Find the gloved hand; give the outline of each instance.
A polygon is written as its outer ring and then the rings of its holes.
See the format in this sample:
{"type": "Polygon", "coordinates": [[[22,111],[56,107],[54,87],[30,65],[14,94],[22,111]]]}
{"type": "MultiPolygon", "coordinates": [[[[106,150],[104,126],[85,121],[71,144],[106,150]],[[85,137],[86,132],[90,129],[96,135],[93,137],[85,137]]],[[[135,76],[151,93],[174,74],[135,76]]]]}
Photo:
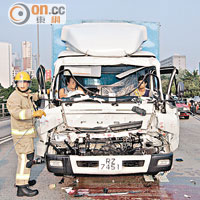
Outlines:
{"type": "Polygon", "coordinates": [[[46,116],[46,113],[42,110],[36,110],[38,111],[34,111],[32,116],[35,118],[36,117],[37,117],[41,118],[43,115],[46,116]]]}

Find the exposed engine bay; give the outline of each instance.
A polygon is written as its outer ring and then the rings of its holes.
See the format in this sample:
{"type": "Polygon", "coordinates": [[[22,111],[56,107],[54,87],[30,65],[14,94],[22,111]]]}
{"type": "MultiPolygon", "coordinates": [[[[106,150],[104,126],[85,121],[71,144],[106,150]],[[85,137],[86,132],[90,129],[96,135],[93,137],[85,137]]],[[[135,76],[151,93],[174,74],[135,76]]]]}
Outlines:
{"type": "Polygon", "coordinates": [[[102,127],[97,127],[89,129],[85,128],[77,128],[73,131],[67,129],[61,132],[60,133],[60,129],[66,128],[63,125],[55,129],[51,135],[51,139],[48,143],[49,147],[58,154],[67,155],[91,156],[108,155],[141,155],[152,154],[165,153],[169,149],[167,141],[168,141],[166,133],[162,135],[160,131],[147,133],[144,132],[140,129],[142,125],[142,121],[134,121],[136,122],[124,123],[125,124],[112,125],[106,128],[102,127]]]}

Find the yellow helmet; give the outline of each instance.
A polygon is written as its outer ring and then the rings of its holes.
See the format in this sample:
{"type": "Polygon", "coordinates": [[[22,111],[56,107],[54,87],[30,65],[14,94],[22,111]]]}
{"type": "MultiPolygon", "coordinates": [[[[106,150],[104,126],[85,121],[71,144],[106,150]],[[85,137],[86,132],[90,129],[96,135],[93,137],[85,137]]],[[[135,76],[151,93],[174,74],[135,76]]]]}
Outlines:
{"type": "Polygon", "coordinates": [[[26,72],[23,71],[18,73],[17,74],[15,77],[15,82],[20,81],[31,81],[29,74],[26,72]]]}

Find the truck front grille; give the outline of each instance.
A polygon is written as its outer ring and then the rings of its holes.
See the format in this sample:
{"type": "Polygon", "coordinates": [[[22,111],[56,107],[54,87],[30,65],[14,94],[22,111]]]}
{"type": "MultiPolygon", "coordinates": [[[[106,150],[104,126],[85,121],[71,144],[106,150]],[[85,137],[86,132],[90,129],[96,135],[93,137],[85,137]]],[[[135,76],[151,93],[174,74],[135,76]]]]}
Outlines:
{"type": "MultiPolygon", "coordinates": [[[[146,161],[143,160],[126,160],[122,162],[122,166],[125,167],[142,167],[144,166],[144,162],[146,161]]],[[[99,165],[99,161],[76,161],[77,166],[80,167],[98,167],[99,165]]]]}
{"type": "Polygon", "coordinates": [[[126,160],[122,162],[122,165],[125,167],[143,167],[144,166],[144,162],[146,161],[143,160],[126,160]]]}
{"type": "Polygon", "coordinates": [[[78,167],[98,167],[99,165],[99,161],[76,161],[78,167]]]}

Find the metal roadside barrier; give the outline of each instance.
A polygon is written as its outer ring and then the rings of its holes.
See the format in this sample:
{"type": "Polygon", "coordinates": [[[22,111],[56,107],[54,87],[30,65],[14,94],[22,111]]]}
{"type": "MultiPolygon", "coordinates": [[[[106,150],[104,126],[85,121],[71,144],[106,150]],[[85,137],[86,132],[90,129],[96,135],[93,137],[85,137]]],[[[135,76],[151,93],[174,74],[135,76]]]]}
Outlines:
{"type": "Polygon", "coordinates": [[[2,119],[10,116],[10,115],[6,106],[6,103],[0,103],[0,119],[2,119]]]}
{"type": "Polygon", "coordinates": [[[200,117],[198,116],[196,116],[198,115],[194,113],[190,111],[191,112],[189,112],[192,117],[199,121],[200,121],[200,117]]]}

